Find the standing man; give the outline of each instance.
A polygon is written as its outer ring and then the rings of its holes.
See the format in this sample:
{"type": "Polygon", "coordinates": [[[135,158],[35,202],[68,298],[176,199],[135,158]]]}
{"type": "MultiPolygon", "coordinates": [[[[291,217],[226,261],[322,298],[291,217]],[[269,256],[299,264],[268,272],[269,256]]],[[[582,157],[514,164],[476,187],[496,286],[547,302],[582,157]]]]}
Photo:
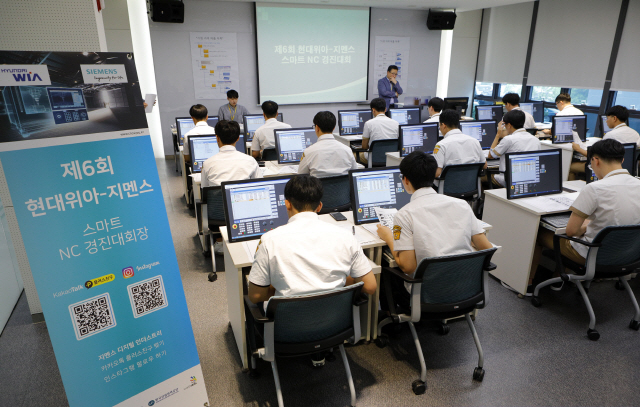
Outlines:
{"type": "Polygon", "coordinates": [[[395,65],[390,65],[387,70],[386,76],[382,78],[378,81],[378,93],[380,97],[385,99],[386,105],[386,109],[388,110],[391,103],[397,103],[399,94],[400,95],[404,93],[399,83],[396,78],[398,73],[398,67],[395,65]]]}
{"type": "Polygon", "coordinates": [[[249,114],[248,110],[243,106],[237,104],[239,95],[236,90],[229,90],[227,93],[228,104],[221,106],[218,111],[219,120],[234,121],[238,123],[243,123],[243,116],[249,114]]]}

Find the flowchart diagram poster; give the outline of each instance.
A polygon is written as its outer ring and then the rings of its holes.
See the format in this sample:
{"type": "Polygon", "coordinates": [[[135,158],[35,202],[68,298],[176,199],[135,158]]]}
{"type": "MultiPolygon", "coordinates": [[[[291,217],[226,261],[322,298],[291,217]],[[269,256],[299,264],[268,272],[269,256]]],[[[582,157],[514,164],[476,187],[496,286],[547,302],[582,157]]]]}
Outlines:
{"type": "Polygon", "coordinates": [[[190,32],[190,38],[195,99],[227,99],[226,92],[231,89],[239,90],[239,75],[236,33],[190,32]]]}

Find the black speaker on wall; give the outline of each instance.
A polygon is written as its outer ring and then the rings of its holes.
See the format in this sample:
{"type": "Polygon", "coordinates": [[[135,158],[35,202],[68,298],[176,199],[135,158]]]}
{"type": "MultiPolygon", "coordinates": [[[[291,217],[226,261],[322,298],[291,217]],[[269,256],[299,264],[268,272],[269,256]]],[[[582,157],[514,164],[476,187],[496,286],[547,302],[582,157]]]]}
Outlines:
{"type": "Polygon", "coordinates": [[[180,0],[147,0],[148,8],[148,13],[152,21],[156,22],[179,23],[184,23],[184,3],[180,0]]]}
{"type": "Polygon", "coordinates": [[[454,29],[456,19],[456,15],[455,11],[441,11],[429,10],[429,12],[426,24],[429,30],[450,30],[454,29]]]}

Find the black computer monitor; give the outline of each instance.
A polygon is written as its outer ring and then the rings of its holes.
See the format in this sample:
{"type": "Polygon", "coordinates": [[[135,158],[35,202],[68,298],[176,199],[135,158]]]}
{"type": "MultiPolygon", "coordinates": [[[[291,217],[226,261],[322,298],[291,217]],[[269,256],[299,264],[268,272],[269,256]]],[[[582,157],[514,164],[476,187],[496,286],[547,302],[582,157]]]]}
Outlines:
{"type": "Polygon", "coordinates": [[[265,233],[287,223],[289,219],[287,213],[284,200],[284,189],[291,176],[273,177],[263,179],[222,182],[221,186],[224,197],[224,209],[229,241],[231,243],[248,240],[257,239],[265,233]]]}
{"type": "Polygon", "coordinates": [[[469,101],[469,97],[453,97],[451,98],[444,98],[444,109],[457,110],[461,116],[465,116],[468,108],[469,101]]]}
{"type": "Polygon", "coordinates": [[[460,121],[461,130],[463,133],[478,140],[480,143],[483,150],[487,150],[490,149],[497,132],[497,123],[492,120],[476,120],[472,121],[460,121]]]}
{"type": "Polygon", "coordinates": [[[372,111],[368,109],[366,110],[344,110],[338,111],[338,123],[339,133],[341,136],[350,135],[363,135],[364,123],[372,118],[372,111]]]}
{"type": "Polygon", "coordinates": [[[584,143],[586,140],[586,115],[566,116],[561,116],[555,115],[552,120],[552,143],[556,144],[563,143],[569,143],[574,142],[573,133],[575,131],[584,143]]]}
{"type": "Polygon", "coordinates": [[[607,133],[612,130],[612,129],[608,127],[607,122],[607,117],[606,115],[602,115],[601,117],[602,123],[603,135],[607,133]]]}
{"type": "Polygon", "coordinates": [[[438,140],[439,132],[439,123],[433,122],[428,123],[423,123],[416,125],[401,125],[399,128],[399,138],[400,154],[402,157],[406,156],[415,151],[422,151],[426,153],[432,153],[438,140]]]}
{"type": "Polygon", "coordinates": [[[498,123],[502,120],[504,108],[503,105],[477,105],[476,108],[476,120],[492,120],[498,123]]]}
{"type": "Polygon", "coordinates": [[[506,166],[505,177],[506,185],[507,199],[512,199],[545,195],[562,193],[562,154],[560,149],[553,149],[524,152],[505,153],[506,166]]]}
{"type": "Polygon", "coordinates": [[[421,107],[405,107],[401,108],[390,108],[389,111],[390,118],[397,121],[400,125],[411,124],[417,124],[421,123],[421,107]]]}
{"type": "Polygon", "coordinates": [[[178,141],[179,145],[182,146],[184,142],[184,135],[190,130],[196,126],[191,117],[176,117],[176,126],[178,141]]]}
{"type": "Polygon", "coordinates": [[[209,116],[207,120],[208,127],[209,126],[215,128],[215,126],[218,122],[219,121],[219,117],[217,116],[209,116]]]}
{"type": "MultiPolygon", "coordinates": [[[[253,114],[249,115],[245,115],[243,118],[244,133],[246,142],[251,142],[256,130],[265,123],[265,120],[263,114],[253,114]]],[[[278,113],[276,117],[277,121],[283,122],[283,117],[282,113],[278,113]]]]}
{"type": "Polygon", "coordinates": [[[541,123],[544,119],[544,111],[543,102],[532,102],[528,103],[520,103],[520,109],[532,115],[536,123],[541,123]]]}
{"type": "MultiPolygon", "coordinates": [[[[634,161],[636,149],[636,143],[624,143],[623,146],[625,151],[624,154],[624,160],[622,164],[622,168],[627,170],[632,176],[636,176],[637,170],[637,165],[636,161],[634,161]]],[[[585,175],[586,183],[590,183],[598,180],[598,179],[594,172],[587,165],[585,168],[585,175]]],[[[588,157],[590,157],[589,148],[587,149],[588,153],[588,157]]]]}
{"type": "Polygon", "coordinates": [[[305,149],[316,142],[317,142],[317,136],[314,128],[291,128],[287,129],[278,129],[274,130],[275,144],[279,164],[298,164],[300,161],[305,149]]]}
{"type": "MultiPolygon", "coordinates": [[[[212,134],[210,135],[193,135],[188,138],[191,155],[191,167],[192,173],[201,173],[203,165],[206,160],[219,152],[219,148],[217,142],[217,137],[212,134]]],[[[244,135],[241,134],[234,147],[240,152],[244,154],[245,153],[244,142],[244,135]]]]}
{"type": "Polygon", "coordinates": [[[406,191],[403,186],[399,167],[385,167],[381,168],[372,168],[352,170],[349,171],[351,199],[354,223],[357,225],[379,221],[374,209],[375,207],[400,209],[410,201],[410,196],[406,191]]]}
{"type": "MultiPolygon", "coordinates": [[[[47,87],[46,89],[48,94],[52,113],[55,124],[62,124],[89,120],[84,94],[82,88],[63,88],[47,87]]],[[[38,108],[25,102],[23,97],[24,111],[30,111],[31,113],[38,108]]]]}

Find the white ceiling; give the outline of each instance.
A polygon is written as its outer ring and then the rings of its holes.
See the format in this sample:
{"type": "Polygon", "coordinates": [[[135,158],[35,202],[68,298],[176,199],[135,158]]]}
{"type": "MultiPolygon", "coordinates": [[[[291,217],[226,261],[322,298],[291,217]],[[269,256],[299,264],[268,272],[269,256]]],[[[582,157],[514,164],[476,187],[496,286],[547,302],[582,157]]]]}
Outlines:
{"type": "MultiPolygon", "coordinates": [[[[424,10],[429,8],[438,9],[455,9],[458,11],[465,11],[529,2],[533,0],[260,0],[261,2],[268,3],[310,4],[344,6],[358,6],[365,7],[424,10]]],[[[256,0],[231,0],[238,2],[253,2],[256,0]]],[[[215,1],[230,1],[228,0],[212,0],[215,1]]]]}

